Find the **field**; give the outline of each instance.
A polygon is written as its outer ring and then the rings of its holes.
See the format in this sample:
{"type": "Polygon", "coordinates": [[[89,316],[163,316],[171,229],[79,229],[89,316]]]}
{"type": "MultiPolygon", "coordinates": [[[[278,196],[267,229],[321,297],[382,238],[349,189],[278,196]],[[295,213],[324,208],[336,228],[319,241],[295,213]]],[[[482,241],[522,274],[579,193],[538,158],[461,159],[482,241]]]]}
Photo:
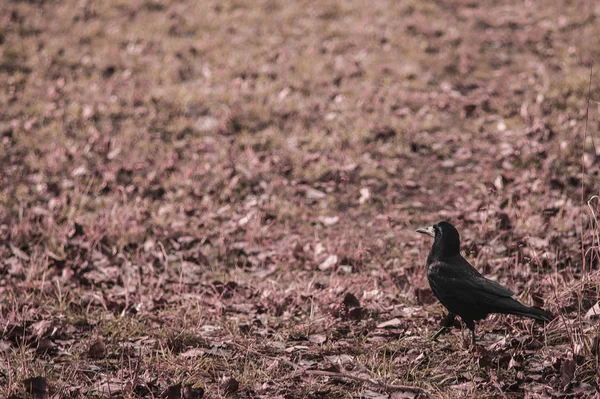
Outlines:
{"type": "Polygon", "coordinates": [[[600,395],[600,230],[597,219],[600,212],[600,4],[593,1],[424,1],[134,0],[2,0],[0,8],[0,397],[327,398],[586,398],[600,395]],[[545,325],[512,316],[492,316],[478,325],[479,346],[471,347],[468,331],[459,325],[436,342],[430,340],[446,312],[430,291],[424,268],[431,241],[414,230],[447,219],[460,229],[464,256],[482,273],[510,288],[522,302],[550,310],[557,318],[545,325]]]}

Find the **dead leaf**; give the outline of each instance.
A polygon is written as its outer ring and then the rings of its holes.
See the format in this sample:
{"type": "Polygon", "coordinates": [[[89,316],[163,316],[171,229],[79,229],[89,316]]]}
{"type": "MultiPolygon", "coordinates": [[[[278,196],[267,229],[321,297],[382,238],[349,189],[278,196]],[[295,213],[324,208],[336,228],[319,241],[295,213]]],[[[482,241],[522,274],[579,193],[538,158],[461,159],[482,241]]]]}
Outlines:
{"type": "Polygon", "coordinates": [[[508,368],[509,370],[513,368],[517,368],[521,365],[514,359],[516,358],[512,357],[511,358],[508,364],[508,368]]]}
{"type": "Polygon", "coordinates": [[[360,307],[360,303],[358,299],[351,293],[347,293],[344,298],[343,303],[344,306],[349,309],[352,308],[356,307],[360,307]]]}
{"type": "Polygon", "coordinates": [[[32,395],[33,399],[43,399],[47,398],[48,394],[48,389],[46,381],[44,377],[38,376],[39,377],[34,377],[26,379],[23,382],[25,386],[26,391],[31,395],[32,395]]]}
{"type": "Polygon", "coordinates": [[[431,289],[429,288],[420,289],[422,288],[415,288],[415,293],[420,304],[430,304],[435,303],[436,299],[431,289]]]}
{"type": "Polygon", "coordinates": [[[306,197],[309,199],[321,199],[325,197],[327,195],[321,191],[318,190],[311,187],[308,187],[306,190],[306,197]]]}
{"type": "Polygon", "coordinates": [[[385,142],[386,141],[395,137],[397,134],[396,130],[393,127],[389,126],[374,126],[370,131],[370,132],[374,137],[375,140],[380,140],[385,142]]]}
{"type": "Polygon", "coordinates": [[[181,399],[182,395],[181,394],[181,384],[175,384],[177,385],[172,385],[167,388],[161,395],[161,399],[181,399]]]}
{"type": "Polygon", "coordinates": [[[560,368],[560,372],[561,384],[563,388],[570,384],[573,378],[575,372],[576,366],[576,362],[572,359],[564,359],[561,364],[560,368]]]}
{"type": "Polygon", "coordinates": [[[161,395],[161,399],[199,399],[203,397],[205,392],[202,387],[195,387],[191,384],[181,385],[183,384],[176,384],[168,387],[161,395]]]}
{"type": "Polygon", "coordinates": [[[504,187],[504,180],[505,180],[502,175],[498,175],[494,180],[493,184],[498,191],[502,191],[504,187]]]}
{"type": "Polygon", "coordinates": [[[307,258],[307,254],[304,249],[303,245],[300,242],[296,242],[293,249],[293,254],[296,259],[301,259],[303,260],[307,258]]]}
{"type": "Polygon", "coordinates": [[[596,356],[598,356],[599,353],[600,355],[600,336],[598,335],[596,335],[593,340],[592,344],[591,353],[596,356]]]}
{"type": "Polygon", "coordinates": [[[82,225],[76,222],[75,221],[73,228],[70,232],[68,236],[70,237],[68,238],[74,238],[79,236],[83,236],[85,235],[85,231],[82,225]]]}
{"type": "Polygon", "coordinates": [[[362,392],[361,397],[361,398],[370,399],[389,399],[389,397],[387,394],[383,394],[367,389],[362,392]]]}
{"type": "Polygon", "coordinates": [[[574,393],[579,394],[576,396],[582,398],[589,397],[593,397],[597,396],[597,392],[593,385],[583,382],[581,382],[572,388],[574,393]]]}
{"type": "Polygon", "coordinates": [[[528,237],[527,239],[527,243],[532,247],[536,249],[546,249],[549,245],[549,240],[547,239],[536,237],[528,237]]]}
{"type": "Polygon", "coordinates": [[[360,194],[359,203],[362,204],[363,204],[369,200],[371,196],[369,188],[365,187],[360,189],[360,194]]]}
{"type": "Polygon", "coordinates": [[[350,310],[347,315],[348,315],[349,319],[356,320],[362,320],[363,317],[366,313],[364,309],[360,307],[356,307],[351,309],[350,310]]]}
{"type": "Polygon", "coordinates": [[[399,391],[395,391],[390,394],[390,399],[414,399],[418,396],[418,392],[405,391],[397,390],[399,391]]]}
{"type": "Polygon", "coordinates": [[[348,368],[348,366],[354,366],[355,361],[354,357],[351,356],[346,354],[341,354],[343,355],[328,355],[324,356],[324,359],[328,361],[333,365],[337,367],[340,363],[344,368],[348,368]]]}
{"type": "Polygon", "coordinates": [[[48,320],[41,320],[41,321],[34,323],[31,325],[32,335],[37,336],[35,337],[40,338],[45,335],[46,335],[48,331],[52,326],[52,322],[48,320]]]}
{"type": "Polygon", "coordinates": [[[11,243],[9,244],[12,254],[13,252],[13,255],[22,260],[27,261],[30,259],[29,255],[11,243]]]}
{"type": "Polygon", "coordinates": [[[285,352],[290,353],[297,351],[302,351],[302,352],[306,351],[310,349],[308,346],[302,345],[295,345],[285,349],[285,352]]]}
{"type": "Polygon", "coordinates": [[[99,339],[98,339],[90,345],[88,352],[88,356],[93,359],[102,359],[105,357],[106,351],[106,347],[103,341],[99,339]]]}
{"type": "Polygon", "coordinates": [[[180,354],[181,357],[186,358],[193,358],[201,356],[203,356],[205,352],[205,350],[201,348],[192,348],[180,354]]]}
{"type": "Polygon", "coordinates": [[[391,316],[399,316],[407,318],[410,318],[422,311],[424,309],[421,307],[416,307],[400,305],[392,312],[391,316]]]}
{"type": "Polygon", "coordinates": [[[203,116],[197,119],[194,125],[197,130],[201,133],[212,133],[219,125],[219,120],[212,116],[203,116]]]}
{"type": "Polygon", "coordinates": [[[508,230],[512,228],[510,218],[506,213],[502,212],[498,212],[496,215],[496,225],[499,230],[508,230]]]}
{"type": "Polygon", "coordinates": [[[584,317],[587,319],[595,319],[599,317],[600,317],[600,302],[597,302],[596,304],[589,309],[586,313],[584,317]]]}
{"type": "Polygon", "coordinates": [[[317,219],[326,227],[329,227],[334,225],[339,221],[339,217],[337,216],[321,216],[317,219]]]}
{"type": "Polygon", "coordinates": [[[473,381],[467,381],[463,383],[450,386],[451,389],[466,392],[471,392],[475,389],[475,385],[473,381]]]}
{"type": "Polygon", "coordinates": [[[205,392],[204,388],[200,387],[195,387],[190,384],[188,384],[183,386],[183,399],[199,399],[203,397],[205,392]]]}
{"type": "Polygon", "coordinates": [[[123,382],[115,379],[113,380],[109,380],[99,384],[96,390],[99,393],[103,395],[110,396],[117,395],[123,391],[123,382]]]}
{"type": "Polygon", "coordinates": [[[327,339],[326,335],[322,334],[310,334],[308,337],[308,341],[317,344],[323,344],[327,339]]]}
{"type": "Polygon", "coordinates": [[[229,396],[234,394],[238,391],[239,387],[239,383],[235,378],[231,377],[224,377],[221,382],[220,385],[223,390],[225,394],[229,396]]]}
{"type": "Polygon", "coordinates": [[[41,338],[38,342],[37,348],[36,349],[36,353],[41,354],[47,354],[56,351],[57,347],[57,345],[51,340],[47,338],[41,338]]]}
{"type": "Polygon", "coordinates": [[[328,256],[324,262],[323,262],[318,266],[319,270],[324,271],[329,269],[334,266],[338,262],[338,258],[337,255],[332,255],[328,256]]]}
{"type": "Polygon", "coordinates": [[[379,324],[378,323],[377,328],[399,327],[403,324],[401,319],[397,318],[393,318],[393,319],[387,321],[379,324]]]}
{"type": "Polygon", "coordinates": [[[211,348],[194,348],[190,349],[185,352],[181,353],[180,356],[186,358],[193,358],[205,355],[207,355],[224,358],[226,359],[231,358],[232,354],[230,350],[225,349],[217,347],[211,348]]]}

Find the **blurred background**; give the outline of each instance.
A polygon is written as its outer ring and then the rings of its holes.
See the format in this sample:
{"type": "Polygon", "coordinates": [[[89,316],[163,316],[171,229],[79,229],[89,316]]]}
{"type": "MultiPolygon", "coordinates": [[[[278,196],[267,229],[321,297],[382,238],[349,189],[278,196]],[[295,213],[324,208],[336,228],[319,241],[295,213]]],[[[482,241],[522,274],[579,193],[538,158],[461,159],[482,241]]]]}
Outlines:
{"type": "MultiPolygon", "coordinates": [[[[598,301],[599,123],[600,5],[592,1],[557,1],[542,5],[529,1],[318,1],[4,1],[0,5],[0,292],[5,331],[0,333],[6,395],[23,390],[21,379],[43,374],[55,392],[157,394],[176,382],[205,387],[207,394],[326,396],[365,395],[365,387],[355,382],[341,385],[297,374],[295,383],[279,381],[295,369],[285,361],[322,368],[327,356],[349,353],[352,366],[376,376],[445,391],[456,385],[456,395],[498,394],[484,363],[506,365],[513,355],[493,353],[474,370],[471,355],[462,350],[458,337],[447,339],[452,350],[433,354],[426,335],[435,329],[443,312],[430,293],[423,269],[429,244],[413,230],[447,218],[459,228],[467,256],[481,272],[495,277],[531,304],[541,305],[578,323],[557,326],[542,353],[526,354],[528,342],[503,346],[525,350],[511,367],[525,375],[541,375],[539,381],[505,369],[499,384],[518,396],[549,386],[559,390],[574,379],[584,391],[597,384],[592,364],[577,360],[576,355],[597,356],[597,330],[586,330],[596,314],[583,317],[598,301]],[[541,362],[551,353],[555,360],[545,369],[541,362]],[[428,366],[422,354],[441,357],[428,366]],[[380,323],[396,318],[398,323],[377,329],[380,323]],[[84,373],[86,386],[73,383],[84,373]],[[141,365],[135,372],[127,358],[141,365]]],[[[520,335],[498,317],[487,324],[487,333],[520,335]]]]}

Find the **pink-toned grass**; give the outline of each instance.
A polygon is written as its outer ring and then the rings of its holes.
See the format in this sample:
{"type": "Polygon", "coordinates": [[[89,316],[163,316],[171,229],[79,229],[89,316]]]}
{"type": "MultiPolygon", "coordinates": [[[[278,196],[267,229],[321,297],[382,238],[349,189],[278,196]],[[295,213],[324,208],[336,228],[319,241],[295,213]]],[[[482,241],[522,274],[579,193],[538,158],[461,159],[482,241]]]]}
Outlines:
{"type": "Polygon", "coordinates": [[[42,376],[53,396],[198,397],[202,388],[206,397],[382,397],[403,391],[406,397],[517,397],[590,396],[598,391],[598,318],[587,313],[598,303],[600,243],[598,224],[598,44],[597,8],[589,1],[539,7],[523,2],[488,4],[458,0],[447,3],[401,2],[158,1],[0,2],[0,267],[0,396],[25,395],[27,378],[42,376]],[[429,339],[445,312],[428,291],[424,265],[429,245],[413,229],[448,218],[460,229],[465,255],[480,271],[514,290],[523,302],[542,306],[558,316],[546,327],[513,317],[493,316],[478,325],[479,348],[467,348],[468,336],[456,329],[435,343],[429,339]],[[424,391],[398,390],[404,384],[424,391]]]}

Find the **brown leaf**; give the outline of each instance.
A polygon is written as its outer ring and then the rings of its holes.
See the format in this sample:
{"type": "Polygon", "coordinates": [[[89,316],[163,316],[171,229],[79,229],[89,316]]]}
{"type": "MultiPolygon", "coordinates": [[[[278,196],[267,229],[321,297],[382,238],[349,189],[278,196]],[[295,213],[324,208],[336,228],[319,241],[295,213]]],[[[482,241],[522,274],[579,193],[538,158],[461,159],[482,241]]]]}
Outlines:
{"type": "Polygon", "coordinates": [[[38,338],[44,337],[52,325],[52,322],[48,320],[41,320],[41,321],[34,323],[31,325],[32,335],[36,336],[38,338]]]}
{"type": "Polygon", "coordinates": [[[598,356],[599,353],[600,355],[600,336],[598,335],[596,335],[593,340],[592,344],[591,353],[596,356],[598,356]]]}
{"type": "Polygon", "coordinates": [[[345,305],[348,309],[356,307],[360,307],[360,303],[358,299],[351,293],[347,293],[344,298],[343,303],[344,307],[345,305]]]}
{"type": "Polygon", "coordinates": [[[399,220],[393,217],[388,215],[387,217],[387,221],[390,227],[392,228],[402,224],[402,221],[399,220]]]}
{"type": "Polygon", "coordinates": [[[47,398],[48,394],[48,389],[46,381],[44,377],[37,377],[29,378],[24,380],[23,382],[28,393],[32,395],[33,399],[43,399],[47,398]]]}
{"type": "Polygon", "coordinates": [[[348,317],[353,320],[362,320],[363,316],[367,315],[363,308],[359,307],[354,307],[356,308],[352,308],[348,313],[348,317]]]}
{"type": "Polygon", "coordinates": [[[370,399],[387,399],[390,397],[386,394],[378,393],[378,392],[367,389],[362,392],[361,397],[361,398],[370,399]]]}
{"type": "Polygon", "coordinates": [[[106,346],[102,340],[98,339],[90,345],[88,352],[88,356],[93,359],[102,359],[105,357],[106,351],[106,346]]]}
{"type": "Polygon", "coordinates": [[[236,393],[238,391],[239,387],[239,382],[235,379],[232,377],[226,377],[224,378],[223,378],[220,385],[223,390],[226,396],[227,395],[232,395],[236,393]]]}
{"type": "Polygon", "coordinates": [[[303,260],[307,258],[307,255],[302,244],[300,242],[296,242],[293,249],[293,255],[296,259],[300,259],[303,260]]]}
{"type": "Polygon", "coordinates": [[[98,385],[97,392],[103,395],[110,396],[110,397],[115,396],[123,392],[123,382],[115,379],[111,380],[108,380],[98,385]]]}
{"type": "Polygon", "coordinates": [[[161,395],[161,399],[181,399],[182,395],[181,394],[181,384],[176,384],[168,387],[161,395]]]}
{"type": "Polygon", "coordinates": [[[391,392],[389,399],[414,399],[417,397],[418,393],[419,392],[397,390],[399,391],[395,391],[391,392]]]}
{"type": "Polygon", "coordinates": [[[454,390],[466,392],[471,392],[475,389],[475,385],[473,381],[468,381],[462,383],[450,386],[451,389],[454,390]]]}
{"type": "Polygon", "coordinates": [[[562,361],[560,368],[560,373],[561,383],[562,387],[566,387],[572,380],[576,369],[576,364],[574,360],[570,359],[566,359],[562,361]]]}
{"type": "Polygon", "coordinates": [[[195,387],[191,384],[187,384],[182,386],[182,384],[176,384],[168,387],[161,395],[161,399],[201,399],[204,395],[204,389],[201,387],[195,387]]]}
{"type": "Polygon", "coordinates": [[[370,199],[371,195],[370,191],[368,187],[364,187],[360,189],[360,195],[359,202],[360,204],[364,204],[366,202],[370,199]]]}
{"type": "Polygon", "coordinates": [[[69,234],[69,238],[74,238],[79,236],[83,236],[86,234],[82,225],[76,222],[75,222],[72,230],[69,234]]]}
{"type": "Polygon", "coordinates": [[[516,361],[514,357],[511,356],[511,358],[508,364],[508,369],[516,368],[520,367],[520,364],[516,361]]]}
{"type": "Polygon", "coordinates": [[[319,270],[324,271],[329,269],[337,264],[338,260],[338,259],[337,255],[330,255],[318,266],[319,270]]]}
{"type": "Polygon", "coordinates": [[[536,237],[528,237],[527,239],[527,243],[532,247],[536,249],[546,249],[549,245],[549,240],[544,238],[536,237]]]}
{"type": "Polygon", "coordinates": [[[502,212],[498,212],[496,215],[496,223],[497,229],[502,230],[508,230],[512,228],[511,222],[509,217],[506,213],[502,212]]]}
{"type": "Polygon", "coordinates": [[[329,227],[335,225],[339,220],[339,216],[320,216],[318,219],[325,227],[329,227]]]}
{"type": "Polygon", "coordinates": [[[41,354],[45,354],[50,353],[56,350],[57,349],[57,345],[51,340],[47,338],[43,338],[38,341],[38,344],[36,349],[36,353],[41,354]]]}
{"type": "Polygon", "coordinates": [[[9,245],[13,255],[22,260],[27,261],[30,259],[29,255],[11,243],[9,245]]]}
{"type": "Polygon", "coordinates": [[[370,131],[374,138],[374,140],[380,140],[385,142],[386,141],[396,136],[397,132],[396,131],[393,127],[389,126],[374,126],[370,131]]]}
{"type": "Polygon", "coordinates": [[[180,354],[181,357],[188,358],[193,358],[197,357],[202,356],[205,354],[205,350],[201,348],[192,348],[180,354]]]}
{"type": "Polygon", "coordinates": [[[327,195],[323,192],[318,190],[311,187],[307,187],[306,190],[306,197],[309,199],[315,199],[315,200],[324,198],[327,195]]]}
{"type": "Polygon", "coordinates": [[[596,304],[589,309],[586,313],[584,317],[587,319],[595,319],[600,317],[600,302],[597,302],[596,304]]]}
{"type": "Polygon", "coordinates": [[[204,388],[200,387],[194,387],[193,385],[189,384],[183,386],[183,398],[186,399],[199,399],[203,397],[205,392],[204,388]]]}
{"type": "MultiPolygon", "coordinates": [[[[334,366],[338,367],[341,363],[343,369],[346,369],[350,367],[354,368],[355,366],[355,361],[354,357],[351,356],[346,354],[342,354],[340,355],[334,355],[324,356],[324,359],[328,361],[334,366]]],[[[339,371],[339,368],[336,370],[339,371]]]]}
{"type": "Polygon", "coordinates": [[[326,335],[322,334],[310,334],[308,337],[308,341],[316,344],[320,344],[324,343],[327,339],[326,335]]]}
{"type": "Polygon", "coordinates": [[[431,289],[429,288],[420,289],[422,288],[415,288],[415,293],[420,304],[430,304],[435,303],[436,299],[431,289]]]}
{"type": "Polygon", "coordinates": [[[381,323],[377,325],[377,328],[386,328],[391,327],[393,328],[401,326],[403,323],[401,322],[403,321],[398,318],[394,318],[392,319],[381,323]]]}

